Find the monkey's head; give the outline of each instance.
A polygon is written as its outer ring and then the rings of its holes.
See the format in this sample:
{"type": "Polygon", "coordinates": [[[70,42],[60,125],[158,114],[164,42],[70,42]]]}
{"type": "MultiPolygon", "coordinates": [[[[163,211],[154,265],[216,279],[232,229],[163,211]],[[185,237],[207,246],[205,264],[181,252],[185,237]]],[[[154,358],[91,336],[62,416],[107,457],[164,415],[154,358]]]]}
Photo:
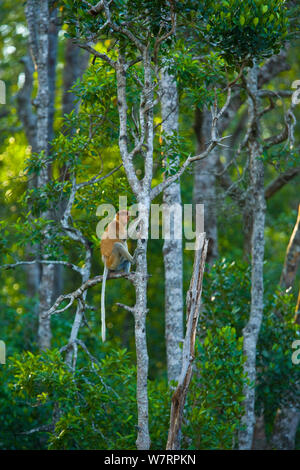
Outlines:
{"type": "Polygon", "coordinates": [[[116,215],[116,220],[120,222],[121,224],[126,225],[127,225],[128,221],[129,221],[130,215],[129,211],[125,210],[120,210],[116,215]]]}

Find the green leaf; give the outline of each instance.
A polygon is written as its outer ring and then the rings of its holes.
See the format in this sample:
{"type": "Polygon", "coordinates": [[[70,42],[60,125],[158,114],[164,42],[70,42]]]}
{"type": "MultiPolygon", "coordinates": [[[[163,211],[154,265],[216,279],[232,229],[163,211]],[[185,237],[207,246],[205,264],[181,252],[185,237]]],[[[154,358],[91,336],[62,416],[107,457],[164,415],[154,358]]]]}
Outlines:
{"type": "Polygon", "coordinates": [[[256,27],[259,21],[259,19],[260,18],[256,17],[253,19],[253,23],[255,27],[256,27]]]}
{"type": "Polygon", "coordinates": [[[268,5],[263,5],[262,8],[262,12],[265,13],[268,11],[268,5]]]}
{"type": "Polygon", "coordinates": [[[245,18],[242,14],[240,17],[240,23],[242,27],[245,23],[245,18]]]}

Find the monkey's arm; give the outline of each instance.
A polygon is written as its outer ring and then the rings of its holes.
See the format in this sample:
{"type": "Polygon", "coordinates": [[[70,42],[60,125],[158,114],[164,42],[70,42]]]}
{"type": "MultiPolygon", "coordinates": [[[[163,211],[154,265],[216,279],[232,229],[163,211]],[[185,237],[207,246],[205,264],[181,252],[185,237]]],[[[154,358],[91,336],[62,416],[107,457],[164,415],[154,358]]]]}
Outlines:
{"type": "Polygon", "coordinates": [[[142,248],[139,248],[137,247],[133,255],[133,261],[134,265],[136,263],[136,259],[138,255],[143,253],[144,252],[142,248]]]}
{"type": "Polygon", "coordinates": [[[128,238],[134,239],[135,240],[141,238],[141,227],[140,227],[142,219],[140,218],[142,217],[138,217],[135,221],[131,222],[129,226],[128,227],[128,238]]]}

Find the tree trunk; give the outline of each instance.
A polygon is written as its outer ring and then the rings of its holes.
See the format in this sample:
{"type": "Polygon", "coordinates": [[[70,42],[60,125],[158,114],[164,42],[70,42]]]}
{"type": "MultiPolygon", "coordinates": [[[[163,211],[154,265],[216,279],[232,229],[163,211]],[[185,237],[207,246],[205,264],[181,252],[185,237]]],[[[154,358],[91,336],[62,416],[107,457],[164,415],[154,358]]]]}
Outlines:
{"type": "Polygon", "coordinates": [[[147,349],[146,332],[147,295],[147,240],[138,240],[138,248],[142,251],[138,257],[136,267],[136,276],[134,282],[136,293],[136,303],[134,308],[135,330],[135,339],[137,363],[137,397],[138,419],[138,433],[136,443],[138,450],[147,450],[150,446],[148,406],[148,368],[149,362],[147,349]]]}
{"type": "Polygon", "coordinates": [[[278,411],[276,415],[271,442],[272,448],[278,450],[293,450],[295,447],[295,439],[299,424],[300,416],[300,411],[294,406],[289,407],[285,407],[278,411]]]}
{"type": "MultiPolygon", "coordinates": [[[[180,345],[183,339],[183,274],[182,270],[183,266],[182,255],[182,239],[176,239],[174,230],[175,218],[174,212],[170,211],[166,216],[170,215],[170,239],[165,238],[163,248],[164,267],[165,279],[165,329],[167,360],[167,366],[168,380],[173,381],[177,380],[181,370],[182,352],[180,345]]],[[[175,132],[178,132],[178,98],[176,82],[174,78],[167,73],[167,71],[163,71],[161,76],[160,89],[162,94],[161,101],[161,110],[163,123],[162,128],[166,135],[171,135],[175,132]]],[[[180,179],[165,189],[163,195],[163,202],[168,207],[175,205],[181,205],[181,200],[180,179]]]]}
{"type": "MultiPolygon", "coordinates": [[[[194,204],[204,204],[204,229],[207,235],[209,241],[207,257],[208,263],[212,263],[218,258],[218,240],[217,219],[216,196],[216,167],[218,160],[218,153],[215,148],[210,154],[208,158],[201,161],[195,162],[194,171],[194,177],[193,200],[194,204]]],[[[201,153],[207,146],[207,140],[209,139],[211,126],[211,116],[208,110],[201,111],[197,108],[195,116],[195,132],[197,140],[197,154],[201,153]]]]}
{"type": "MultiPolygon", "coordinates": [[[[22,88],[17,95],[17,106],[18,116],[23,125],[23,128],[32,153],[37,152],[37,134],[36,130],[37,122],[37,117],[33,110],[31,101],[33,88],[33,81],[34,65],[30,54],[27,56],[23,57],[22,61],[24,65],[25,80],[22,88]]],[[[27,265],[26,269],[27,277],[26,275],[28,297],[33,298],[37,293],[39,288],[40,274],[40,266],[37,264],[27,265]]],[[[27,260],[31,260],[33,254],[36,259],[38,256],[38,246],[33,247],[29,245],[25,247],[27,260]]],[[[37,177],[32,174],[27,183],[27,186],[29,190],[36,188],[37,184],[37,177]]]]}
{"type": "Polygon", "coordinates": [[[132,159],[132,154],[128,154],[127,139],[127,118],[126,73],[124,65],[124,58],[120,53],[116,68],[119,121],[119,146],[125,171],[130,185],[138,200],[139,217],[141,218],[141,237],[138,241],[137,246],[139,253],[136,260],[136,269],[134,283],[136,294],[136,302],[133,310],[135,321],[135,339],[137,363],[137,398],[138,420],[138,430],[136,443],[138,450],[147,450],[150,446],[148,407],[148,390],[147,386],[148,374],[148,355],[146,337],[147,291],[147,280],[148,276],[147,265],[147,243],[149,223],[151,186],[153,175],[153,138],[154,134],[153,121],[153,87],[151,71],[151,57],[148,48],[143,49],[144,82],[140,98],[140,123],[143,136],[141,143],[145,141],[144,166],[144,177],[140,182],[136,175],[132,159]]]}
{"type": "MultiPolygon", "coordinates": [[[[37,2],[33,0],[28,0],[25,8],[25,12],[29,29],[29,38],[32,54],[37,67],[38,79],[38,93],[35,101],[37,109],[37,152],[42,153],[46,156],[48,152],[49,96],[48,70],[49,58],[49,42],[48,31],[50,19],[48,5],[48,0],[40,0],[37,2]]],[[[41,267],[41,276],[39,290],[39,311],[38,344],[40,349],[44,350],[51,347],[51,334],[50,317],[46,317],[44,314],[51,306],[54,272],[53,265],[43,264],[41,267]]],[[[49,164],[44,164],[40,171],[37,181],[38,188],[41,188],[47,184],[49,180],[49,164]]],[[[43,260],[48,257],[44,254],[48,236],[46,227],[44,234],[44,238],[41,248],[43,260]]],[[[51,219],[51,215],[50,210],[46,210],[41,216],[45,219],[51,219]]]]}
{"type": "MultiPolygon", "coordinates": [[[[76,113],[78,112],[79,104],[75,102],[76,96],[71,90],[77,79],[81,77],[87,66],[90,54],[72,43],[72,39],[67,38],[65,44],[65,58],[63,74],[63,85],[62,108],[62,116],[70,114],[74,109],[76,113]]],[[[55,265],[54,283],[53,294],[55,299],[62,293],[64,284],[64,267],[61,265],[55,265]]],[[[69,180],[70,176],[65,166],[62,166],[60,173],[61,180],[69,180]]],[[[59,220],[66,206],[66,202],[62,196],[59,209],[57,209],[58,218],[59,220]]],[[[63,126],[63,132],[67,134],[67,129],[63,126]]],[[[74,129],[71,129],[70,133],[73,133],[74,129]]]]}
{"type": "Polygon", "coordinates": [[[253,219],[252,241],[251,252],[251,263],[252,267],[251,278],[251,304],[249,321],[243,330],[244,342],[244,353],[246,360],[244,370],[248,377],[250,384],[246,384],[244,387],[245,400],[244,401],[245,413],[241,421],[242,427],[239,434],[239,448],[242,450],[251,449],[252,443],[255,420],[254,408],[255,404],[256,357],[256,349],[258,336],[261,326],[263,311],[263,293],[264,289],[263,278],[264,242],[265,211],[266,207],[264,193],[264,166],[262,160],[260,160],[261,152],[261,147],[259,141],[258,103],[257,94],[257,67],[255,64],[249,72],[248,79],[249,106],[250,130],[248,145],[250,157],[250,180],[252,197],[251,204],[253,219]]]}
{"type": "Polygon", "coordinates": [[[264,414],[263,412],[260,416],[256,416],[255,426],[254,428],[253,437],[252,450],[265,450],[267,447],[267,442],[265,430],[265,425],[264,414]]]}
{"type": "Polygon", "coordinates": [[[75,102],[76,96],[71,90],[77,79],[82,77],[82,75],[87,68],[90,55],[89,53],[81,49],[73,43],[72,39],[68,38],[67,37],[65,47],[65,63],[63,75],[63,92],[62,103],[63,115],[68,114],[74,109],[77,114],[79,105],[80,104],[75,102]]]}
{"type": "Polygon", "coordinates": [[[56,74],[57,54],[58,37],[58,33],[59,29],[57,25],[57,8],[53,8],[49,14],[48,42],[48,85],[49,89],[48,124],[48,140],[49,152],[50,150],[50,143],[54,137],[54,125],[55,103],[56,74]]]}

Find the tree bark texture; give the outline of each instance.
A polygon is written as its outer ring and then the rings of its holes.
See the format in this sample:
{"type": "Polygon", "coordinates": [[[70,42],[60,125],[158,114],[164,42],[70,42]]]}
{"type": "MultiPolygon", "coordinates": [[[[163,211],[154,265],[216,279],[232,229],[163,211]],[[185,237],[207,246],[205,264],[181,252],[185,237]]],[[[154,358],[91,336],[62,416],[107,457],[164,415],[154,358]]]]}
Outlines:
{"type": "Polygon", "coordinates": [[[300,415],[299,408],[297,409],[294,405],[289,407],[285,407],[277,411],[272,435],[271,444],[272,449],[281,450],[293,450],[295,447],[295,439],[297,431],[299,425],[300,415]]]}
{"type": "MultiPolygon", "coordinates": [[[[207,259],[208,263],[213,263],[218,258],[218,239],[217,218],[216,195],[216,168],[219,157],[217,149],[214,149],[206,160],[195,162],[194,169],[194,176],[193,199],[194,204],[204,204],[204,229],[207,235],[209,241],[207,259]]],[[[197,147],[196,152],[199,153],[207,147],[207,140],[209,139],[211,126],[211,117],[210,112],[206,109],[201,111],[197,108],[195,116],[195,132],[197,140],[197,147]]]]}
{"type": "MultiPolygon", "coordinates": [[[[175,218],[174,212],[170,211],[170,239],[165,238],[163,248],[165,284],[165,331],[167,358],[167,366],[168,380],[173,381],[177,380],[181,370],[182,352],[180,345],[183,339],[183,280],[182,239],[176,239],[174,230],[175,218]]],[[[176,82],[174,77],[170,76],[166,70],[162,70],[160,86],[161,94],[161,98],[162,128],[166,135],[172,135],[174,132],[178,132],[178,98],[176,82]]],[[[181,206],[181,198],[180,179],[166,188],[163,193],[163,202],[167,208],[176,204],[181,206]]],[[[166,211],[168,216],[168,208],[166,211]]]]}
{"type": "Polygon", "coordinates": [[[78,111],[79,103],[76,103],[76,96],[71,90],[77,79],[82,77],[82,75],[87,68],[90,55],[89,53],[81,49],[73,43],[72,39],[68,38],[67,37],[65,45],[65,65],[63,73],[63,97],[62,99],[63,115],[68,114],[73,110],[77,113],[78,111]]]}
{"type": "MultiPolygon", "coordinates": [[[[49,85],[48,78],[49,44],[48,30],[50,21],[48,5],[48,0],[28,0],[26,4],[25,10],[29,31],[29,41],[33,58],[36,65],[38,76],[38,93],[35,101],[37,109],[37,152],[46,156],[48,152],[49,112],[49,85]]],[[[54,269],[53,265],[43,264],[41,267],[41,276],[39,290],[39,311],[38,344],[40,349],[44,350],[51,347],[51,334],[50,317],[43,315],[51,306],[54,273],[54,269]]],[[[44,164],[40,171],[37,180],[37,187],[41,188],[47,184],[49,180],[49,164],[44,164]]],[[[43,260],[48,258],[44,254],[48,236],[46,227],[44,234],[44,238],[41,248],[43,260]]],[[[51,218],[50,210],[46,210],[41,216],[46,219],[51,218]]]]}
{"type": "MultiPolygon", "coordinates": [[[[20,90],[17,95],[17,109],[19,118],[22,123],[25,134],[32,153],[37,152],[37,134],[36,130],[37,122],[37,117],[33,110],[31,99],[32,99],[34,66],[31,55],[29,54],[21,59],[21,60],[24,65],[24,70],[25,78],[23,87],[20,90]]],[[[35,263],[26,267],[27,290],[29,297],[33,298],[37,293],[39,288],[40,274],[40,266],[35,263]]],[[[27,258],[30,259],[33,252],[36,259],[38,256],[38,247],[32,247],[28,245],[26,248],[27,258]]],[[[37,184],[37,177],[33,174],[28,180],[27,186],[29,190],[34,189],[37,184]]]]}
{"type": "MultiPolygon", "coordinates": [[[[76,96],[71,90],[77,79],[82,77],[83,73],[87,67],[90,54],[86,51],[82,50],[77,46],[73,44],[72,39],[67,38],[65,44],[65,58],[63,74],[63,85],[62,108],[62,115],[64,116],[70,114],[74,109],[77,114],[79,106],[79,102],[76,102],[76,96]]],[[[60,265],[55,266],[53,295],[55,299],[60,295],[63,290],[64,282],[64,267],[60,265]]],[[[63,196],[57,209],[58,219],[62,215],[66,207],[67,202],[63,196]]],[[[61,180],[70,180],[70,175],[66,167],[62,166],[60,173],[61,180]]],[[[68,130],[64,125],[63,130],[64,133],[70,132],[71,134],[75,131],[74,129],[68,130]]],[[[71,354],[71,349],[68,353],[71,354]]]]}
{"type": "Polygon", "coordinates": [[[247,82],[247,86],[249,97],[249,122],[250,130],[248,142],[248,146],[250,158],[250,180],[252,197],[251,200],[251,205],[253,221],[251,255],[251,298],[250,317],[248,322],[243,330],[244,342],[243,348],[246,359],[244,370],[248,377],[250,384],[244,385],[244,409],[245,413],[241,420],[241,429],[239,435],[239,448],[242,450],[251,449],[255,422],[255,416],[254,412],[255,400],[256,362],[256,354],[257,340],[261,325],[263,312],[263,294],[264,290],[263,275],[265,210],[266,206],[264,192],[264,167],[263,162],[260,158],[262,150],[259,141],[259,131],[258,108],[259,104],[257,96],[257,67],[255,64],[249,72],[247,82]]]}
{"type": "Polygon", "coordinates": [[[146,147],[145,155],[144,174],[143,180],[139,181],[136,175],[132,159],[132,153],[128,153],[127,140],[127,110],[126,87],[126,74],[123,56],[120,55],[116,68],[119,120],[120,124],[119,135],[119,146],[124,167],[130,185],[137,198],[141,220],[143,235],[137,242],[139,253],[136,260],[136,269],[134,283],[136,294],[136,302],[133,309],[135,324],[135,339],[137,363],[137,398],[138,420],[138,430],[136,443],[138,450],[148,450],[150,445],[148,406],[148,391],[147,386],[149,361],[148,356],[146,336],[147,294],[147,280],[148,276],[147,265],[147,243],[150,207],[150,200],[153,166],[153,93],[151,71],[151,60],[148,49],[144,48],[143,53],[144,81],[140,101],[140,121],[142,137],[141,142],[145,141],[146,147]]]}

